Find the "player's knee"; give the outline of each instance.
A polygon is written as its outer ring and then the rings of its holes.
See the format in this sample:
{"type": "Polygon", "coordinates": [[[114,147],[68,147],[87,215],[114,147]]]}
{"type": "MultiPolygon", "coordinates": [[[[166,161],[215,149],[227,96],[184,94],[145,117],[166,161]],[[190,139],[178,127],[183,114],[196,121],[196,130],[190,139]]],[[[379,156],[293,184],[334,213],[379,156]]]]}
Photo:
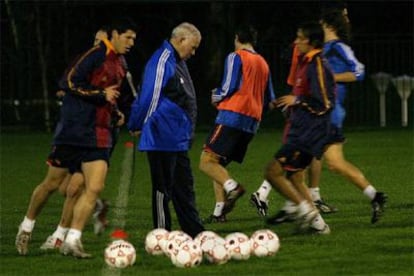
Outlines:
{"type": "Polygon", "coordinates": [[[38,186],[38,188],[48,192],[53,192],[59,188],[60,184],[61,183],[63,179],[53,178],[47,178],[41,182],[38,186]]]}
{"type": "Polygon", "coordinates": [[[80,194],[81,188],[79,186],[75,185],[69,185],[66,191],[66,196],[69,197],[75,197],[80,194]]]}
{"type": "Polygon", "coordinates": [[[84,187],[84,179],[82,174],[80,173],[74,173],[70,179],[70,180],[67,186],[66,192],[67,196],[71,197],[75,197],[79,195],[84,187]]]}
{"type": "Polygon", "coordinates": [[[214,163],[219,163],[219,160],[218,156],[212,153],[207,151],[203,151],[200,157],[199,168],[201,171],[205,171],[209,164],[214,163]]]}
{"type": "Polygon", "coordinates": [[[329,161],[327,162],[326,163],[326,164],[329,170],[335,173],[341,173],[342,171],[343,163],[339,161],[329,161]]]}
{"type": "Polygon", "coordinates": [[[98,196],[100,194],[104,187],[104,185],[96,184],[92,184],[94,185],[89,185],[87,189],[87,193],[91,195],[95,195],[98,196]]]}
{"type": "Polygon", "coordinates": [[[282,175],[283,173],[283,169],[278,161],[274,160],[270,161],[272,162],[269,162],[265,169],[264,177],[269,180],[272,179],[276,178],[282,175]]]}

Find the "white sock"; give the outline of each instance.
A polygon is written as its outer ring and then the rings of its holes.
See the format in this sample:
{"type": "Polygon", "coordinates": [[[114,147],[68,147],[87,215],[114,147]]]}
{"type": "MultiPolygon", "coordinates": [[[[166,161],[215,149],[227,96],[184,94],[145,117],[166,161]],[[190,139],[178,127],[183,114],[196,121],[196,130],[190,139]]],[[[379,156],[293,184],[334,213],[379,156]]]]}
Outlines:
{"type": "Polygon", "coordinates": [[[311,226],[316,229],[318,230],[322,230],[325,226],[326,224],[324,220],[320,214],[319,213],[311,223],[311,226]]]}
{"type": "Polygon", "coordinates": [[[59,224],[57,228],[55,231],[52,235],[54,237],[63,241],[64,239],[65,241],[65,237],[69,230],[69,228],[61,227],[59,224]]]}
{"type": "Polygon", "coordinates": [[[222,213],[223,208],[224,206],[224,202],[216,202],[215,208],[213,214],[213,215],[217,217],[221,215],[222,213]]]}
{"type": "Polygon", "coordinates": [[[66,242],[70,244],[74,244],[76,240],[80,240],[81,238],[82,232],[78,230],[70,228],[66,236],[65,241],[66,242]]]}
{"type": "Polygon", "coordinates": [[[365,195],[372,200],[373,200],[377,191],[376,190],[372,185],[367,186],[363,191],[364,196],[365,195]]]}
{"type": "Polygon", "coordinates": [[[312,210],[312,208],[309,203],[305,200],[304,200],[297,205],[297,209],[298,217],[302,217],[301,216],[306,214],[312,210]]]}
{"type": "Polygon", "coordinates": [[[237,183],[235,180],[231,179],[230,179],[226,181],[223,186],[226,192],[227,193],[228,193],[236,188],[238,184],[237,183]]]}
{"type": "Polygon", "coordinates": [[[288,199],[285,203],[285,204],[282,208],[282,210],[286,211],[287,213],[292,214],[296,212],[298,208],[298,205],[297,205],[293,202],[289,200],[288,199]]]}
{"type": "Polygon", "coordinates": [[[21,229],[26,232],[32,232],[35,224],[35,220],[28,219],[25,215],[24,219],[21,224],[21,229]]]}
{"type": "Polygon", "coordinates": [[[259,195],[259,199],[266,202],[270,192],[272,189],[272,187],[270,183],[266,180],[263,181],[263,182],[257,191],[257,192],[259,195]]]}
{"type": "Polygon", "coordinates": [[[309,190],[311,194],[311,195],[313,201],[321,200],[320,193],[320,188],[318,187],[314,188],[309,188],[309,190]]]}

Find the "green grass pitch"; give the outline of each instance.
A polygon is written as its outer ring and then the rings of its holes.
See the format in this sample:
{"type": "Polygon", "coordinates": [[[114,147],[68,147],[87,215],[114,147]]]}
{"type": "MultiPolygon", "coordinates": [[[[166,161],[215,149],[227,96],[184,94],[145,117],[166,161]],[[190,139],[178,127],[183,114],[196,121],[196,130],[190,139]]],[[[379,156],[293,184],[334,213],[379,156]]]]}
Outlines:
{"type": "MultiPolygon", "coordinates": [[[[134,266],[120,271],[115,271],[115,275],[223,275],[227,273],[235,275],[414,275],[414,139],[412,130],[392,129],[378,130],[348,131],[345,151],[347,159],[356,164],[377,189],[388,193],[389,199],[384,217],[375,226],[370,223],[371,210],[369,200],[351,184],[324,168],[322,178],[321,190],[323,198],[340,209],[337,213],[324,216],[332,231],[331,235],[319,236],[294,234],[295,225],[285,224],[275,227],[268,227],[249,204],[248,200],[251,193],[256,190],[262,180],[263,168],[280,145],[281,131],[261,130],[251,143],[244,164],[230,164],[229,169],[232,176],[246,187],[248,193],[237,202],[235,210],[229,214],[227,224],[207,224],[206,229],[214,231],[223,236],[234,231],[241,231],[250,236],[256,229],[269,228],[278,234],[282,246],[275,256],[264,258],[251,257],[246,261],[232,261],[220,266],[203,263],[198,268],[186,269],[175,268],[166,257],[150,256],[145,252],[143,244],[146,233],[152,229],[149,170],[144,153],[136,152],[135,177],[130,190],[125,227],[137,251],[137,260],[134,266]]],[[[103,257],[103,251],[109,241],[109,234],[116,225],[112,225],[102,236],[94,236],[92,223],[86,226],[83,236],[84,248],[95,256],[87,261],[61,255],[57,252],[42,253],[39,247],[54,230],[59,219],[63,198],[58,192],[51,197],[37,220],[27,256],[18,256],[14,243],[17,227],[25,213],[32,190],[44,177],[46,170],[45,160],[50,148],[51,134],[37,133],[1,133],[0,215],[0,275],[109,275],[103,257]]],[[[202,217],[208,216],[214,208],[214,195],[211,181],[198,170],[198,161],[206,132],[198,132],[191,153],[195,183],[197,206],[202,217]]],[[[123,143],[131,138],[123,132],[113,156],[105,188],[102,197],[113,202],[108,216],[110,221],[115,221],[115,203],[122,174],[121,169],[124,151],[123,143]]],[[[284,201],[276,192],[272,191],[270,199],[270,214],[278,211],[284,201]]],[[[175,217],[173,223],[175,229],[180,229],[175,217]]]]}

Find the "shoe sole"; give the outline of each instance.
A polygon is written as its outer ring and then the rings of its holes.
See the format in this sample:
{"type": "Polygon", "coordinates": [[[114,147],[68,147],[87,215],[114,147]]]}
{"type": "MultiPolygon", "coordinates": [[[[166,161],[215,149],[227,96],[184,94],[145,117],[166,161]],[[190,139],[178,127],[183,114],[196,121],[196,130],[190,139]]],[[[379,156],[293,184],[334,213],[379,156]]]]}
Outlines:
{"type": "Polygon", "coordinates": [[[21,234],[18,234],[16,238],[16,243],[15,241],[16,248],[19,254],[20,255],[24,256],[27,255],[28,251],[28,245],[30,240],[30,236],[21,234]],[[24,239],[23,237],[24,235],[24,239]]]}
{"type": "Polygon", "coordinates": [[[47,251],[58,250],[61,248],[59,247],[44,246],[41,246],[39,249],[43,251],[47,251]]]}
{"type": "Polygon", "coordinates": [[[371,223],[374,224],[379,221],[382,216],[383,216],[385,209],[385,205],[387,201],[388,197],[388,196],[384,194],[382,198],[381,202],[375,202],[376,206],[372,206],[373,210],[373,214],[371,219],[371,223]]]}
{"type": "Polygon", "coordinates": [[[311,233],[317,235],[327,235],[331,233],[331,231],[328,225],[324,225],[326,226],[324,228],[319,230],[320,229],[316,229],[312,227],[310,229],[311,233]]]}
{"type": "Polygon", "coordinates": [[[230,212],[234,209],[236,201],[245,194],[245,190],[243,190],[239,193],[238,193],[236,197],[230,200],[226,201],[226,202],[223,208],[222,213],[224,215],[228,214],[230,212]]]}
{"type": "Polygon", "coordinates": [[[373,214],[371,219],[371,223],[374,224],[380,220],[380,219],[383,215],[384,211],[383,206],[378,206],[374,211],[373,209],[373,214]]]}
{"type": "Polygon", "coordinates": [[[338,211],[338,209],[331,208],[327,207],[328,208],[323,207],[321,208],[317,206],[317,210],[318,209],[320,213],[327,214],[334,213],[338,211]]]}
{"type": "Polygon", "coordinates": [[[288,216],[281,219],[276,220],[274,219],[270,219],[266,220],[266,223],[270,225],[278,225],[283,223],[294,222],[294,219],[289,217],[290,216],[288,216]]]}
{"type": "Polygon", "coordinates": [[[261,211],[262,208],[260,207],[258,207],[257,202],[255,200],[251,199],[250,198],[250,202],[251,206],[255,208],[257,212],[258,215],[262,217],[266,217],[267,213],[266,211],[261,211]]]}
{"type": "Polygon", "coordinates": [[[88,253],[84,253],[80,252],[77,253],[70,248],[71,247],[66,246],[62,246],[60,249],[60,253],[65,256],[69,256],[70,255],[77,258],[83,259],[87,259],[92,257],[92,255],[88,253]]]}
{"type": "Polygon", "coordinates": [[[266,209],[261,207],[261,205],[257,198],[253,193],[249,201],[252,206],[255,207],[259,216],[264,217],[267,215],[267,207],[266,209]]]}

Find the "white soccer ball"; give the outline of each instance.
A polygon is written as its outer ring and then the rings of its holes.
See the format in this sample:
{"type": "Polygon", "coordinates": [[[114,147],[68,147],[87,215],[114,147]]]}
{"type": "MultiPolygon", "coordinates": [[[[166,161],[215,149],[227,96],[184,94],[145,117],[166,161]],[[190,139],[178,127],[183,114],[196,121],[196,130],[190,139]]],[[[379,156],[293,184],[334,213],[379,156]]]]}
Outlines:
{"type": "Polygon", "coordinates": [[[214,238],[219,237],[219,235],[212,231],[207,230],[200,232],[194,239],[194,241],[200,245],[201,247],[205,240],[207,240],[209,238],[214,238]]]}
{"type": "Polygon", "coordinates": [[[106,247],[105,251],[104,258],[107,265],[111,267],[118,268],[123,268],[131,266],[135,263],[136,259],[136,250],[132,244],[124,240],[115,240],[106,247]]]}
{"type": "Polygon", "coordinates": [[[268,229],[262,229],[254,232],[251,237],[251,242],[252,250],[253,254],[257,256],[258,257],[270,256],[276,254],[278,251],[280,246],[280,242],[278,237],[277,234],[268,229]]]}
{"type": "Polygon", "coordinates": [[[210,237],[205,239],[202,243],[201,248],[203,252],[203,256],[211,263],[216,264],[223,264],[227,262],[230,258],[230,254],[227,248],[226,242],[225,239],[217,235],[216,237],[210,237]]]}
{"type": "Polygon", "coordinates": [[[171,257],[171,254],[176,253],[181,245],[182,244],[187,241],[191,240],[192,241],[193,240],[191,236],[190,236],[184,232],[179,230],[174,230],[169,233],[168,239],[165,247],[164,252],[168,257],[171,257]]]}
{"type": "Polygon", "coordinates": [[[230,234],[229,234],[225,237],[226,245],[229,251],[231,258],[237,260],[246,260],[250,258],[251,251],[251,247],[250,238],[246,235],[243,233],[239,232],[235,232],[230,234]]]}
{"type": "Polygon", "coordinates": [[[161,228],[151,230],[146,236],[145,243],[145,249],[149,254],[154,255],[163,255],[168,241],[169,232],[165,229],[161,228]]]}
{"type": "Polygon", "coordinates": [[[187,240],[180,245],[176,251],[172,251],[170,256],[171,260],[171,261],[176,267],[185,268],[195,267],[201,264],[203,255],[200,247],[195,241],[191,240],[187,240]]]}

